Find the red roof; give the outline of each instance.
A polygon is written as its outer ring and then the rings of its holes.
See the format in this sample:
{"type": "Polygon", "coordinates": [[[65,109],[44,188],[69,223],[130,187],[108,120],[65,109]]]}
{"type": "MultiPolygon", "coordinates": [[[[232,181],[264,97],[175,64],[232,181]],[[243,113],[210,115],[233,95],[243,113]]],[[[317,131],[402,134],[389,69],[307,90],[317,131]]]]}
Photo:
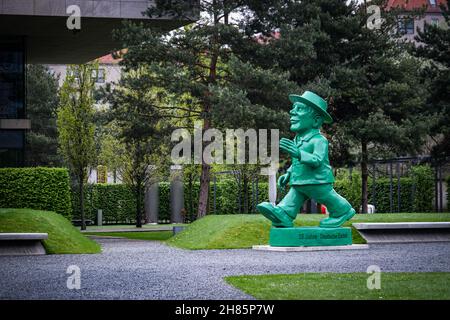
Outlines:
{"type": "Polygon", "coordinates": [[[441,13],[440,4],[445,4],[447,0],[389,0],[387,6],[388,9],[393,8],[402,8],[406,11],[410,11],[414,9],[419,9],[423,7],[427,7],[426,13],[441,13]]]}
{"type": "Polygon", "coordinates": [[[96,60],[100,63],[98,64],[117,64],[122,60],[122,56],[126,53],[127,49],[123,49],[113,53],[118,57],[117,59],[113,57],[113,54],[109,54],[101,57],[96,60]]]}

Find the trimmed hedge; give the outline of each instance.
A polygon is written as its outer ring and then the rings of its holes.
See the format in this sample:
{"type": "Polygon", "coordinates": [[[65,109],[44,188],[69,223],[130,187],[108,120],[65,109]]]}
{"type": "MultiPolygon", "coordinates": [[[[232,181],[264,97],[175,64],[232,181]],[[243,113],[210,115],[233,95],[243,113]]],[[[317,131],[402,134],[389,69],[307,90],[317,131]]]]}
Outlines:
{"type": "Polygon", "coordinates": [[[450,199],[449,201],[450,197],[450,176],[448,176],[446,180],[447,186],[447,211],[449,211],[450,213],[450,199]]]}
{"type": "Polygon", "coordinates": [[[34,168],[0,168],[0,207],[5,208],[25,208],[52,211],[57,212],[70,220],[72,211],[71,200],[70,183],[68,170],[64,168],[51,168],[38,167],[34,168]]]}
{"type": "MultiPolygon", "coordinates": [[[[105,223],[135,223],[135,201],[133,193],[125,184],[94,184],[85,186],[85,210],[87,219],[96,220],[97,209],[102,209],[105,223]]],[[[401,201],[400,212],[429,212],[433,211],[434,182],[432,172],[429,167],[420,166],[414,169],[410,177],[404,177],[400,179],[400,189],[401,201]]],[[[216,187],[215,214],[235,214],[243,212],[244,200],[244,193],[241,189],[241,212],[239,207],[237,182],[232,179],[217,181],[216,187]]],[[[352,180],[345,178],[336,181],[334,186],[337,192],[347,199],[358,212],[361,201],[361,182],[359,174],[354,174],[352,180]]],[[[369,203],[376,204],[376,212],[390,212],[390,181],[386,178],[378,178],[376,182],[376,198],[373,197],[373,189],[372,180],[368,181],[369,193],[369,203]]],[[[195,181],[190,187],[187,181],[184,185],[184,210],[185,220],[190,221],[195,220],[198,205],[199,183],[195,181]]],[[[159,185],[159,223],[170,223],[170,183],[162,181],[159,185]]],[[[268,201],[268,182],[258,182],[258,190],[254,190],[251,183],[248,184],[249,212],[254,212],[254,202],[268,201]]],[[[392,180],[392,211],[397,213],[397,179],[392,180]]],[[[209,212],[214,214],[214,185],[211,181],[210,190],[209,212]]],[[[78,200],[77,191],[73,190],[74,217],[79,218],[78,200]]],[[[286,194],[287,190],[278,194],[279,200],[286,194]]]]}
{"type": "MultiPolygon", "coordinates": [[[[136,204],[133,192],[126,184],[87,184],[84,189],[85,217],[95,222],[97,218],[97,210],[102,208],[103,219],[105,223],[135,223],[135,218],[136,204]]],[[[81,219],[78,199],[79,195],[77,187],[72,188],[73,210],[73,215],[75,219],[81,219]]]]}

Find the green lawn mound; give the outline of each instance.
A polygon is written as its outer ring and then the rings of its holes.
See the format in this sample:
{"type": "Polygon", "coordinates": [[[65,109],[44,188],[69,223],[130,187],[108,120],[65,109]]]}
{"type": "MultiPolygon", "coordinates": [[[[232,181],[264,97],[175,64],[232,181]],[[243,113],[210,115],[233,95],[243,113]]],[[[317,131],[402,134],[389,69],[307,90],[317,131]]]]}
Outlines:
{"type": "Polygon", "coordinates": [[[268,242],[268,233],[270,229],[270,225],[266,218],[259,215],[244,215],[238,214],[236,215],[209,215],[192,223],[183,231],[179,233],[167,241],[168,244],[178,247],[188,249],[214,249],[237,248],[247,248],[257,244],[263,244],[268,242]]]}
{"type": "MultiPolygon", "coordinates": [[[[209,215],[190,224],[186,229],[167,241],[168,244],[181,248],[188,249],[221,249],[250,248],[254,245],[259,245],[268,244],[270,227],[269,221],[259,214],[237,214],[233,215],[209,215]]],[[[421,222],[450,221],[450,214],[446,213],[397,213],[393,214],[358,214],[350,221],[343,226],[351,226],[351,223],[362,222],[421,222]]],[[[303,214],[298,216],[294,223],[297,226],[318,226],[320,221],[326,215],[316,214],[303,214]]],[[[353,243],[359,244],[366,242],[352,226],[352,231],[353,243]]]]}
{"type": "MultiPolygon", "coordinates": [[[[379,279],[380,289],[372,287],[368,289],[368,278],[375,274],[359,273],[310,273],[283,275],[263,275],[226,277],[225,281],[258,299],[269,300],[345,300],[372,300],[441,299],[450,300],[450,290],[448,284],[450,280],[450,273],[400,273],[382,272],[379,279]]],[[[370,284],[375,284],[374,279],[369,279],[370,284]]]]}
{"type": "Polygon", "coordinates": [[[59,214],[53,212],[27,209],[0,209],[0,233],[48,233],[48,239],[43,241],[44,246],[48,254],[70,254],[93,253],[97,253],[101,252],[101,247],[95,242],[89,239],[82,234],[65,218],[59,214]]]}

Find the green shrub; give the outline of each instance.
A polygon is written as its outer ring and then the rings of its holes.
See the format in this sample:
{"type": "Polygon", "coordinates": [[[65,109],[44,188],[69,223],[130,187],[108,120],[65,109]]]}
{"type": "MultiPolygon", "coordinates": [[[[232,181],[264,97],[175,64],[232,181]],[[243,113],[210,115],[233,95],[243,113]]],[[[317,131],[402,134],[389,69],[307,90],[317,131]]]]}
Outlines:
{"type": "Polygon", "coordinates": [[[349,201],[353,208],[355,208],[358,212],[361,202],[361,186],[362,188],[361,175],[357,172],[352,172],[352,179],[347,178],[349,177],[344,177],[340,179],[335,181],[334,187],[337,192],[349,201]]]}
{"type": "Polygon", "coordinates": [[[447,184],[447,211],[450,211],[449,201],[450,197],[450,176],[448,176],[446,180],[447,184]]]}
{"type": "MultiPolygon", "coordinates": [[[[135,200],[133,192],[124,184],[94,184],[85,186],[85,206],[86,218],[95,221],[98,208],[102,210],[105,223],[135,223],[135,200]]],[[[431,169],[425,166],[413,167],[411,175],[400,179],[400,191],[401,201],[400,212],[428,212],[433,211],[432,203],[434,191],[433,175],[431,169]]],[[[235,214],[243,212],[244,200],[244,191],[241,185],[241,212],[238,199],[239,194],[237,181],[233,179],[224,179],[216,183],[215,212],[214,208],[214,183],[210,183],[209,204],[209,212],[217,214],[235,214]]],[[[351,181],[347,176],[343,176],[335,182],[334,186],[337,192],[347,199],[355,209],[359,210],[361,202],[361,175],[357,172],[353,172],[351,181]]],[[[373,180],[368,180],[369,203],[376,205],[377,212],[390,212],[390,180],[386,178],[378,178],[376,181],[375,198],[373,192],[373,180]]],[[[184,188],[184,214],[187,221],[195,220],[198,206],[199,182],[194,182],[190,185],[185,181],[184,188]]],[[[159,187],[159,223],[170,223],[170,182],[160,182],[159,187]]],[[[249,199],[249,212],[255,212],[254,204],[264,201],[268,201],[268,182],[259,182],[257,191],[250,182],[247,187],[249,199]]],[[[392,182],[392,210],[397,213],[397,180],[395,177],[392,182]]],[[[78,197],[77,190],[73,189],[73,205],[74,217],[79,218],[78,197]]],[[[278,194],[279,200],[286,194],[287,190],[278,194]]]]}
{"type": "MultiPolygon", "coordinates": [[[[96,222],[97,210],[102,208],[102,215],[105,223],[134,223],[135,221],[136,204],[134,195],[131,189],[126,184],[87,184],[84,189],[85,217],[96,222]]],[[[78,188],[73,188],[73,206],[74,218],[81,219],[80,214],[78,198],[78,188]]]]}
{"type": "Polygon", "coordinates": [[[170,222],[170,183],[166,182],[162,182],[160,183],[159,184],[159,203],[158,220],[163,223],[166,222],[170,222]]]}
{"type": "MultiPolygon", "coordinates": [[[[412,166],[412,168],[409,176],[400,178],[400,212],[433,212],[434,185],[433,170],[427,165],[412,166]]],[[[352,179],[349,180],[348,173],[342,173],[338,175],[334,185],[335,190],[349,201],[354,208],[359,211],[361,204],[361,174],[355,170],[352,174],[352,179]]],[[[374,191],[373,180],[369,177],[368,184],[368,194],[369,204],[374,204],[377,212],[391,212],[390,195],[390,190],[391,186],[390,179],[386,177],[376,178],[374,191]]],[[[398,193],[397,178],[393,176],[392,185],[392,212],[398,212],[398,193]]],[[[280,194],[280,198],[285,194],[280,194]]]]}
{"type": "Polygon", "coordinates": [[[431,167],[427,165],[421,165],[412,167],[412,174],[414,186],[414,205],[413,212],[430,212],[435,211],[432,204],[434,195],[435,186],[434,181],[433,171],[431,167]]]}
{"type": "Polygon", "coordinates": [[[5,208],[26,208],[51,211],[57,212],[70,220],[72,211],[71,200],[69,176],[68,170],[63,168],[49,168],[38,167],[34,168],[0,168],[0,207],[5,208]]]}
{"type": "MultiPolygon", "coordinates": [[[[434,181],[432,169],[427,165],[412,166],[412,168],[409,176],[400,178],[400,212],[433,212],[434,181]]],[[[377,212],[391,212],[390,193],[391,183],[388,177],[376,178],[374,191],[373,180],[369,177],[368,186],[368,195],[369,203],[375,205],[377,212]]],[[[359,210],[361,203],[361,178],[359,173],[353,173],[351,182],[349,178],[342,178],[335,182],[335,190],[349,201],[355,209],[359,210]]],[[[398,212],[398,184],[397,177],[393,177],[392,182],[392,212],[398,212]]]]}

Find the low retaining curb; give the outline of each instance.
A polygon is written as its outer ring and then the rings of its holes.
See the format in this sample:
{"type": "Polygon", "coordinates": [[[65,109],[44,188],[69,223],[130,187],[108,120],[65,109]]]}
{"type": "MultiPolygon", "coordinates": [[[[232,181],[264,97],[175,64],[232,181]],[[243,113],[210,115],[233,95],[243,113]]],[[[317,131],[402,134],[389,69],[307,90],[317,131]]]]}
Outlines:
{"type": "Polygon", "coordinates": [[[353,223],[353,225],[367,242],[368,243],[398,243],[421,242],[435,242],[450,241],[450,222],[399,222],[395,223],[353,223]]]}
{"type": "Polygon", "coordinates": [[[47,233],[0,233],[0,255],[45,255],[46,253],[45,249],[41,241],[49,238],[47,233]]]}

